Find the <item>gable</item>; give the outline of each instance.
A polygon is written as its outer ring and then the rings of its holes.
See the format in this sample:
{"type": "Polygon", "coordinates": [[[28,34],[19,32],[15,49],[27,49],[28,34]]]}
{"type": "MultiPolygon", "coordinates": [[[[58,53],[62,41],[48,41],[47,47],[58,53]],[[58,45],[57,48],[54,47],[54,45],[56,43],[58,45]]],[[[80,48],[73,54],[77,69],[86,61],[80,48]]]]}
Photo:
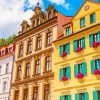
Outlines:
{"type": "Polygon", "coordinates": [[[86,1],[81,7],[74,17],[73,20],[76,20],[85,16],[92,13],[97,10],[100,9],[100,4],[98,3],[93,2],[89,1],[86,1]]]}

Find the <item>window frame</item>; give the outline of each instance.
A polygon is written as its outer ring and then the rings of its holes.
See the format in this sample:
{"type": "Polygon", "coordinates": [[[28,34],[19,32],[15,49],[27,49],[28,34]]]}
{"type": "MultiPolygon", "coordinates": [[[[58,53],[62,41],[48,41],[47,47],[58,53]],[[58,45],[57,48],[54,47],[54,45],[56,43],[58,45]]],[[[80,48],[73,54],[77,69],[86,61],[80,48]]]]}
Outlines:
{"type": "Polygon", "coordinates": [[[26,68],[25,73],[25,77],[30,77],[31,73],[31,66],[30,62],[28,63],[26,63],[26,68]]]}
{"type": "Polygon", "coordinates": [[[19,66],[18,66],[17,70],[17,74],[16,79],[19,80],[21,79],[22,70],[21,67],[22,69],[21,65],[19,66]]]}
{"type": "Polygon", "coordinates": [[[96,22],[96,13],[92,13],[91,15],[90,13],[90,24],[91,24],[95,22],[96,22]],[[93,20],[94,18],[95,16],[95,20],[93,20]],[[91,20],[92,17],[92,22],[91,20]]]}
{"type": "Polygon", "coordinates": [[[34,87],[33,88],[33,100],[38,100],[39,96],[38,90],[38,86],[34,87]],[[36,95],[36,99],[35,97],[36,95]]]}
{"type": "Polygon", "coordinates": [[[27,53],[31,53],[32,51],[32,40],[28,41],[27,53]]]}
{"type": "Polygon", "coordinates": [[[42,45],[42,37],[40,35],[38,38],[37,36],[36,46],[36,50],[41,49],[42,45]]]}
{"type": "Polygon", "coordinates": [[[53,44],[52,43],[52,32],[48,32],[46,35],[46,46],[53,44]]]}
{"type": "Polygon", "coordinates": [[[86,26],[86,22],[85,17],[84,17],[80,19],[80,28],[82,28],[86,26]]]}

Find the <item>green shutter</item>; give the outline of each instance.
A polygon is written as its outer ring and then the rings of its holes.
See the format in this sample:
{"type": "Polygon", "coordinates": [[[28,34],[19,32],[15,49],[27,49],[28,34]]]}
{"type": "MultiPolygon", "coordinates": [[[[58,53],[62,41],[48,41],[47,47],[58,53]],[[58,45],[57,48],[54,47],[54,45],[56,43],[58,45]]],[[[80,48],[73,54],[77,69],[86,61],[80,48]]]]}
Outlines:
{"type": "Polygon", "coordinates": [[[82,46],[84,50],[85,48],[85,37],[83,37],[82,40],[82,46]]]}
{"type": "Polygon", "coordinates": [[[93,91],[93,100],[98,100],[98,96],[96,91],[93,91]]]}
{"type": "Polygon", "coordinates": [[[77,45],[77,41],[75,39],[73,43],[74,47],[74,52],[76,52],[77,45]]]}
{"type": "Polygon", "coordinates": [[[96,14],[94,12],[93,17],[93,22],[97,21],[96,20],[96,14]]]}
{"type": "Polygon", "coordinates": [[[63,48],[62,44],[59,48],[59,52],[60,56],[62,56],[63,48]]]}
{"type": "Polygon", "coordinates": [[[67,43],[66,46],[66,51],[69,55],[70,53],[70,43],[67,43]]]}
{"type": "Polygon", "coordinates": [[[85,62],[83,62],[83,71],[84,75],[87,75],[87,63],[85,62]]]}
{"type": "Polygon", "coordinates": [[[100,44],[100,30],[98,33],[99,41],[98,41],[100,44]]]}
{"type": "Polygon", "coordinates": [[[93,35],[91,33],[89,36],[89,42],[90,48],[92,45],[93,39],[93,35]]]}
{"type": "Polygon", "coordinates": [[[60,100],[63,100],[63,96],[60,96],[60,100]]]}
{"type": "Polygon", "coordinates": [[[68,95],[68,100],[71,100],[71,95],[68,95]]]}
{"type": "Polygon", "coordinates": [[[66,66],[67,72],[66,70],[66,75],[70,80],[71,76],[71,69],[69,65],[67,68],[66,66]]]}
{"type": "Polygon", "coordinates": [[[74,66],[74,74],[75,78],[78,73],[78,65],[76,63],[74,66]]]}
{"type": "Polygon", "coordinates": [[[95,67],[95,63],[94,60],[91,60],[91,73],[94,74],[95,67]]]}
{"type": "Polygon", "coordinates": [[[79,100],[79,95],[77,94],[75,94],[75,100],[79,100]]]}
{"type": "Polygon", "coordinates": [[[85,100],[89,100],[88,93],[87,91],[85,94],[85,100]]]}
{"type": "Polygon", "coordinates": [[[62,80],[63,74],[63,69],[60,69],[60,73],[59,76],[60,80],[62,80]]]}

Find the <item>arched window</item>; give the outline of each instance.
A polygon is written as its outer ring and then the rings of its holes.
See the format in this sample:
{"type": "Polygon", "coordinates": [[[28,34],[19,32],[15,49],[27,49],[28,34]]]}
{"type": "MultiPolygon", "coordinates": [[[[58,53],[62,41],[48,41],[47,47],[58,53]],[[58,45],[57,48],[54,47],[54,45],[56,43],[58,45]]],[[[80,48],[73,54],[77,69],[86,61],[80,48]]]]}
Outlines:
{"type": "Polygon", "coordinates": [[[23,26],[22,29],[22,33],[26,32],[25,31],[25,26],[23,26]]]}
{"type": "Polygon", "coordinates": [[[51,19],[52,18],[52,14],[51,10],[48,14],[48,19],[51,19]]]}

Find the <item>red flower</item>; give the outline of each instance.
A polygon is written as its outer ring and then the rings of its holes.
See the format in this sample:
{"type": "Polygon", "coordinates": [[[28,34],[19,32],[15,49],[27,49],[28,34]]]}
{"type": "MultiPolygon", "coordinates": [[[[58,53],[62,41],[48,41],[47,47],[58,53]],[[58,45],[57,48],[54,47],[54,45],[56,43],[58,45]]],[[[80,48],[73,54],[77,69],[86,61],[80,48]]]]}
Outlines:
{"type": "Polygon", "coordinates": [[[62,81],[65,81],[69,79],[65,76],[63,76],[62,79],[62,81]]]}
{"type": "Polygon", "coordinates": [[[95,75],[100,75],[100,70],[96,69],[94,72],[95,75]]]}
{"type": "Polygon", "coordinates": [[[95,48],[99,46],[99,42],[93,42],[92,44],[92,48],[93,47],[95,48]]]}
{"type": "Polygon", "coordinates": [[[66,56],[68,54],[64,51],[62,54],[62,57],[66,56]]]}
{"type": "Polygon", "coordinates": [[[84,76],[84,74],[82,73],[78,73],[76,77],[79,79],[82,79],[84,76]]]}
{"type": "Polygon", "coordinates": [[[81,47],[79,48],[78,49],[77,47],[76,52],[79,52],[83,50],[83,48],[81,47]]]}

